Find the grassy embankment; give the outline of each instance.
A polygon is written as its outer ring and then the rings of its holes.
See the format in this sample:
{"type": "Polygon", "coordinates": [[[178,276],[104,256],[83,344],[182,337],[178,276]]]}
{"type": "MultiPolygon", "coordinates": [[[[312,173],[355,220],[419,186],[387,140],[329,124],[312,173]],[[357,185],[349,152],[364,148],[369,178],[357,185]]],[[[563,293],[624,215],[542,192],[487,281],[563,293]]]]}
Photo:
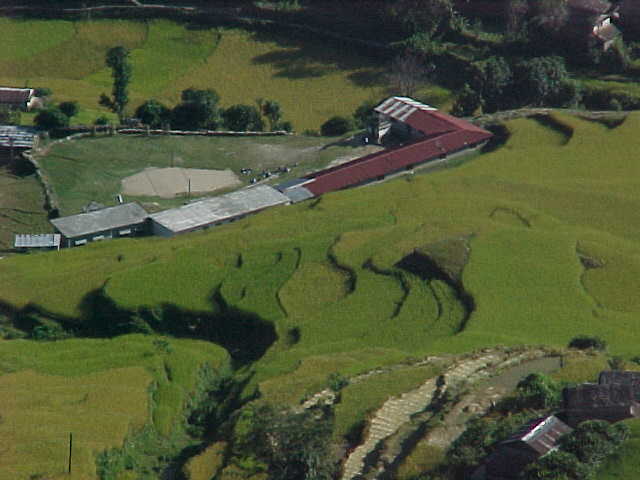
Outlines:
{"type": "Polygon", "coordinates": [[[0,425],[0,478],[22,479],[38,473],[50,475],[55,478],[94,479],[96,475],[95,455],[102,450],[121,446],[126,439],[140,430],[145,424],[177,444],[190,442],[183,432],[182,419],[186,399],[195,387],[198,367],[208,361],[217,369],[228,359],[224,350],[210,343],[191,340],[170,339],[171,352],[161,351],[153,342],[154,336],[128,335],[112,339],[76,339],[47,343],[37,343],[21,340],[3,341],[0,351],[0,406],[3,421],[0,425]],[[69,432],[74,434],[73,475],[66,475],[69,432]]]}
{"type": "MultiPolygon", "coordinates": [[[[110,70],[104,66],[105,53],[111,46],[124,45],[132,50],[133,77],[130,87],[130,113],[146,99],[155,98],[170,105],[178,103],[181,90],[191,87],[215,89],[220,95],[223,108],[238,103],[253,104],[258,97],[277,100],[281,104],[285,120],[292,121],[296,130],[316,129],[332,115],[350,115],[363,101],[380,99],[386,95],[385,66],[378,61],[328,45],[320,40],[290,40],[285,36],[253,33],[231,29],[189,29],[182,25],[162,20],[143,22],[120,20],[79,21],[75,22],[60,20],[24,21],[0,18],[0,29],[3,33],[3,43],[0,47],[0,85],[47,87],[53,89],[55,102],[72,100],[80,102],[81,112],[73,123],[90,123],[98,116],[109,113],[97,104],[100,93],[110,93],[112,83],[110,70]]],[[[441,107],[450,100],[450,94],[443,88],[428,86],[420,92],[427,100],[441,107]]],[[[24,114],[24,121],[30,122],[33,114],[24,114]]]]}
{"type": "MultiPolygon", "coordinates": [[[[554,119],[565,127],[525,119],[508,122],[511,137],[503,147],[454,169],[394,180],[377,186],[326,195],[322,199],[272,210],[219,229],[172,239],[121,240],[58,253],[9,259],[0,262],[0,274],[6,281],[0,287],[0,299],[19,308],[31,302],[62,315],[81,316],[79,306],[87,294],[108,282],[104,292],[122,307],[134,310],[142,306],[168,305],[204,317],[226,305],[254,314],[275,325],[279,339],[256,365],[255,382],[268,400],[293,403],[326,385],[328,372],[336,371],[349,376],[377,367],[439,352],[454,353],[497,344],[545,344],[563,347],[576,334],[599,335],[608,341],[612,354],[635,356],[640,335],[635,327],[639,306],[633,299],[640,276],[640,225],[632,219],[639,206],[638,166],[633,153],[640,116],[634,114],[616,128],[557,114],[554,119]],[[441,280],[421,280],[420,271],[401,269],[397,263],[417,248],[433,252],[433,245],[463,238],[470,250],[462,276],[463,289],[474,299],[475,309],[468,319],[453,287],[441,280]],[[586,256],[592,260],[588,269],[580,260],[586,256]]],[[[346,412],[337,428],[345,433],[381,401],[373,382],[370,389],[358,384],[360,404],[346,412]]],[[[465,259],[458,249],[451,249],[452,263],[465,259]]],[[[214,329],[219,317],[209,317],[214,329]]]]}

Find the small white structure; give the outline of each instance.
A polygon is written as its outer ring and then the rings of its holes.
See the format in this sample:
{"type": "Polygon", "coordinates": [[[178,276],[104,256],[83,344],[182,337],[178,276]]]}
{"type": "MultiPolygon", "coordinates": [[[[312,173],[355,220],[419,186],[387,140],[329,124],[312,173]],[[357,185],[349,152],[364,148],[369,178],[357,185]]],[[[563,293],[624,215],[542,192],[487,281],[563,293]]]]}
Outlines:
{"type": "Polygon", "coordinates": [[[60,250],[61,236],[60,234],[15,234],[14,248],[21,250],[34,249],[55,249],[60,250]]]}
{"type": "Polygon", "coordinates": [[[273,187],[261,185],[193,202],[184,206],[151,214],[152,230],[154,235],[169,237],[179,234],[207,228],[234,221],[273,206],[289,204],[291,200],[273,187]]]}

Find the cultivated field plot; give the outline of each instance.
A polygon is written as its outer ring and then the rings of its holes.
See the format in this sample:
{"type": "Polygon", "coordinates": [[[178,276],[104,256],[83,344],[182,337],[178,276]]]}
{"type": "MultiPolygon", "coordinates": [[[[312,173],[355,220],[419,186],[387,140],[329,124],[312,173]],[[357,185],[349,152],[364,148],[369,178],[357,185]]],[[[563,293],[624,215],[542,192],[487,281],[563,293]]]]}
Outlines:
{"type": "Polygon", "coordinates": [[[208,362],[216,369],[228,360],[224,350],[212,344],[190,340],[170,339],[171,352],[161,351],[153,344],[155,336],[127,335],[112,339],[75,339],[44,343],[20,340],[2,343],[0,356],[0,479],[28,480],[38,473],[50,478],[70,478],[80,480],[96,479],[96,455],[107,449],[121,447],[124,441],[138,433],[144,425],[153,425],[161,435],[180,439],[181,420],[188,394],[192,392],[196,383],[198,368],[208,362]],[[67,475],[69,433],[73,433],[73,467],[71,476],[67,475]]]}
{"type": "Polygon", "coordinates": [[[338,158],[360,156],[378,147],[364,145],[360,142],[343,142],[317,137],[293,136],[259,137],[210,137],[124,136],[116,137],[88,138],[56,145],[39,161],[53,183],[63,214],[79,213],[82,207],[93,200],[112,206],[118,193],[124,193],[128,200],[136,199],[152,208],[177,205],[184,201],[184,194],[172,199],[175,193],[188,190],[188,179],[181,173],[187,169],[231,171],[201,186],[193,177],[192,192],[213,190],[208,187],[218,187],[218,192],[239,186],[233,181],[236,176],[243,184],[248,184],[251,178],[260,177],[260,172],[286,166],[292,168],[288,174],[270,178],[270,181],[279,181],[317,169],[338,158]],[[136,189],[129,189],[129,180],[123,181],[146,170],[154,169],[158,196],[151,197],[154,183],[145,181],[136,189]],[[251,168],[253,173],[246,175],[240,174],[243,168],[251,168]]]}
{"type": "MultiPolygon", "coordinates": [[[[319,128],[324,121],[335,115],[350,115],[363,101],[380,99],[387,96],[387,85],[384,77],[385,65],[376,60],[338,48],[316,39],[292,40],[280,35],[253,34],[242,30],[226,29],[193,29],[165,20],[136,21],[108,20],[70,22],[61,20],[25,21],[10,19],[0,19],[3,41],[0,47],[0,85],[47,87],[54,91],[54,101],[76,100],[81,104],[81,112],[74,122],[87,123],[108,112],[98,105],[99,94],[111,92],[111,72],[104,64],[105,53],[113,46],[124,45],[132,50],[133,77],[130,87],[130,113],[146,99],[155,98],[172,106],[179,101],[180,91],[191,87],[215,89],[220,95],[224,107],[239,103],[253,104],[258,97],[276,100],[281,104],[285,119],[292,122],[296,131],[319,128]]],[[[440,106],[449,101],[450,93],[442,88],[426,86],[420,93],[421,98],[440,106]]],[[[25,121],[31,121],[31,116],[25,115],[25,121]]]]}
{"type": "Polygon", "coordinates": [[[19,233],[47,233],[51,231],[51,227],[47,219],[47,215],[44,209],[44,198],[42,187],[33,175],[25,177],[15,176],[5,168],[0,167],[0,250],[13,248],[14,234],[19,233]]]}

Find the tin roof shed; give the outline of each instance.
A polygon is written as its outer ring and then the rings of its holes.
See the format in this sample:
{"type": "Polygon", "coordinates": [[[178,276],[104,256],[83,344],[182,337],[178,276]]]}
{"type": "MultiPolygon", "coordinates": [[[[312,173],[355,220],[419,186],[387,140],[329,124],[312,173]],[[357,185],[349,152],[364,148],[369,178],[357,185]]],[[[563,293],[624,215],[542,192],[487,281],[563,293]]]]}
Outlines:
{"type": "Polygon", "coordinates": [[[68,238],[73,238],[91,234],[143,223],[147,219],[149,215],[138,203],[132,202],[95,211],[54,219],[50,221],[56,228],[61,233],[68,238]]]}
{"type": "Polygon", "coordinates": [[[15,234],[14,247],[17,248],[60,248],[61,235],[59,234],[15,234]]]}

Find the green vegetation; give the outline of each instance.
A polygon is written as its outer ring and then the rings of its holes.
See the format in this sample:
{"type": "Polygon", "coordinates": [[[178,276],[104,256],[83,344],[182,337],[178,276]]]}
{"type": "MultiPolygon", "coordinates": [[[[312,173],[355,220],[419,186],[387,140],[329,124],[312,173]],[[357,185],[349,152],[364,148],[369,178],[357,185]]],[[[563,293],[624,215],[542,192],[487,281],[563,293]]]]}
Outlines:
{"type": "Polygon", "coordinates": [[[0,432],[11,448],[0,453],[0,477],[25,478],[37,472],[62,473],[66,466],[68,432],[74,433],[74,478],[95,478],[95,452],[121,446],[126,437],[138,433],[145,424],[160,435],[181,438],[183,428],[181,419],[187,396],[196,386],[198,366],[207,364],[219,369],[228,359],[224,350],[210,343],[192,340],[171,339],[172,353],[159,351],[154,345],[152,336],[131,335],[110,339],[73,339],[54,342],[35,342],[23,340],[4,341],[0,353],[0,382],[2,390],[10,390],[13,394],[0,396],[0,408],[4,422],[0,423],[0,432]]]}
{"type": "MultiPolygon", "coordinates": [[[[122,20],[68,21],[52,20],[30,21],[0,19],[4,42],[0,49],[0,84],[20,86],[26,85],[51,88],[54,93],[53,101],[79,101],[81,113],[73,122],[90,124],[107,110],[98,106],[99,94],[112,90],[111,70],[104,65],[105,56],[110,48],[120,45],[131,50],[130,62],[133,68],[129,96],[129,115],[145,101],[153,98],[172,107],[179,103],[181,91],[189,88],[214,89],[219,93],[223,107],[239,104],[250,104],[257,98],[268,98],[278,103],[295,130],[318,129],[325,120],[334,115],[349,115],[365,100],[378,100],[387,94],[381,62],[312,39],[292,40],[283,35],[247,32],[235,29],[193,29],[165,20],[134,21],[122,20]]],[[[418,92],[440,106],[449,99],[449,93],[440,87],[426,85],[418,92]]],[[[26,115],[23,120],[28,123],[32,116],[26,115]]]]}

